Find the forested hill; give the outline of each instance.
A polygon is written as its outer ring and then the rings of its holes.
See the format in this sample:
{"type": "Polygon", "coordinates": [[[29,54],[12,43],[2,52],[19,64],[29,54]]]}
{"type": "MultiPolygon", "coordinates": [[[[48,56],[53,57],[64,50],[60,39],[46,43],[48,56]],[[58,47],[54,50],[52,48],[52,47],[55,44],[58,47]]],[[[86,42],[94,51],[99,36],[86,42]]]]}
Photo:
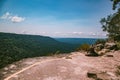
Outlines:
{"type": "Polygon", "coordinates": [[[29,57],[44,56],[52,54],[57,52],[64,53],[74,51],[75,47],[74,45],[60,42],[55,40],[52,38],[43,36],[35,35],[28,35],[18,34],[8,33],[4,33],[0,32],[0,68],[6,66],[8,64],[21,59],[29,57]]]}
{"type": "MultiPolygon", "coordinates": [[[[57,41],[68,43],[73,44],[79,45],[83,44],[87,44],[91,45],[95,43],[98,39],[98,38],[55,38],[57,41]]],[[[99,38],[100,39],[105,39],[103,38],[99,38]]]]}

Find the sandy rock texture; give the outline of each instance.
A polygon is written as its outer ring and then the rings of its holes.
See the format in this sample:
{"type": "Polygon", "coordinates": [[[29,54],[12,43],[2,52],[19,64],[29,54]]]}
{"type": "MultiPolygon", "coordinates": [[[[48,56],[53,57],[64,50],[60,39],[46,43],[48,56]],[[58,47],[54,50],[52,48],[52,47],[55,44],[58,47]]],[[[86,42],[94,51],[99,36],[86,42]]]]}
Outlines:
{"type": "Polygon", "coordinates": [[[110,52],[105,55],[112,55],[112,57],[107,56],[91,57],[85,56],[84,53],[78,52],[73,52],[69,55],[66,55],[61,57],[55,56],[57,57],[51,57],[43,58],[45,57],[39,58],[33,58],[22,60],[19,63],[20,68],[16,66],[18,65],[17,63],[5,68],[6,69],[0,72],[4,73],[2,80],[120,80],[120,77],[119,72],[117,73],[118,70],[117,67],[120,66],[120,51],[116,51],[114,52],[110,52]],[[12,69],[12,67],[14,72],[10,73],[9,73],[12,69]],[[14,67],[15,69],[17,71],[14,71],[14,67]],[[20,65],[24,65],[22,66],[20,66],[20,65]],[[3,72],[7,72],[5,73],[3,72]]]}

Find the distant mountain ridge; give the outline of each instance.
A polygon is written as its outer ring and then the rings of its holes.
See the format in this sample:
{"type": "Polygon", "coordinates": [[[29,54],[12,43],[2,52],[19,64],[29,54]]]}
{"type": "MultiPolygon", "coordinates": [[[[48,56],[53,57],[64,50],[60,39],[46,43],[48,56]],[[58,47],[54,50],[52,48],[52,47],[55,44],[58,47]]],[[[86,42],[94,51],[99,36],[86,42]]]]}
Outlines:
{"type": "Polygon", "coordinates": [[[15,61],[17,61],[24,58],[30,57],[45,56],[56,53],[57,52],[63,53],[67,53],[68,51],[68,53],[75,50],[76,46],[74,45],[62,42],[60,42],[52,38],[43,36],[35,35],[25,35],[21,34],[7,33],[0,32],[0,68],[6,66],[6,65],[15,61]]]}
{"type": "Polygon", "coordinates": [[[72,44],[80,45],[86,43],[91,45],[95,43],[98,39],[99,38],[54,38],[58,41],[72,44]]]}

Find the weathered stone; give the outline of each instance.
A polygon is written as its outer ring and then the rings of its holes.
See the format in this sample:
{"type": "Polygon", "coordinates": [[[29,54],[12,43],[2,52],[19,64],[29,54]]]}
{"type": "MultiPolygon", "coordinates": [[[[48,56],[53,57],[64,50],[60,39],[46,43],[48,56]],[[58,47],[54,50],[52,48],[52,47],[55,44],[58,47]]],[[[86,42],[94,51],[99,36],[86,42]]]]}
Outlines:
{"type": "Polygon", "coordinates": [[[94,47],[95,46],[91,46],[87,53],[87,54],[84,55],[89,56],[97,56],[99,55],[95,52],[94,47]]]}
{"type": "Polygon", "coordinates": [[[111,50],[108,49],[103,49],[100,51],[96,53],[100,56],[104,55],[111,50]]]}
{"type": "Polygon", "coordinates": [[[98,54],[97,53],[93,53],[89,52],[90,53],[85,54],[85,56],[98,56],[98,54]]]}
{"type": "Polygon", "coordinates": [[[5,74],[4,75],[8,72],[4,72],[1,74],[5,74]]]}
{"type": "Polygon", "coordinates": [[[114,73],[110,72],[104,72],[92,69],[93,70],[88,71],[87,76],[87,77],[91,78],[95,80],[116,80],[117,78],[114,73]]]}
{"type": "Polygon", "coordinates": [[[98,72],[94,71],[88,71],[87,73],[87,77],[95,79],[97,78],[97,74],[96,73],[98,72]]]}
{"type": "Polygon", "coordinates": [[[113,55],[107,54],[106,57],[115,57],[113,55]]]}
{"type": "Polygon", "coordinates": [[[11,69],[16,68],[16,65],[10,65],[9,69],[10,68],[11,69]]]}
{"type": "Polygon", "coordinates": [[[112,72],[107,72],[108,75],[111,76],[115,77],[115,74],[112,72]]]}
{"type": "Polygon", "coordinates": [[[4,70],[8,70],[7,66],[6,68],[5,66],[4,70]]]}
{"type": "Polygon", "coordinates": [[[112,50],[117,49],[117,45],[114,43],[106,43],[105,46],[106,49],[108,49],[112,50]]]}
{"type": "Polygon", "coordinates": [[[94,49],[97,51],[99,51],[104,48],[104,45],[102,44],[98,44],[94,46],[96,47],[94,49]]]}
{"type": "Polygon", "coordinates": [[[67,59],[72,59],[72,57],[68,56],[64,57],[67,59]]]}
{"type": "Polygon", "coordinates": [[[88,72],[87,75],[89,78],[97,78],[97,75],[94,73],[92,73],[88,72]]]}
{"type": "Polygon", "coordinates": [[[91,46],[88,52],[89,53],[85,55],[88,56],[102,56],[106,54],[106,53],[112,51],[110,50],[114,50],[118,48],[117,47],[115,43],[106,43],[105,45],[102,44],[98,44],[91,46]]]}

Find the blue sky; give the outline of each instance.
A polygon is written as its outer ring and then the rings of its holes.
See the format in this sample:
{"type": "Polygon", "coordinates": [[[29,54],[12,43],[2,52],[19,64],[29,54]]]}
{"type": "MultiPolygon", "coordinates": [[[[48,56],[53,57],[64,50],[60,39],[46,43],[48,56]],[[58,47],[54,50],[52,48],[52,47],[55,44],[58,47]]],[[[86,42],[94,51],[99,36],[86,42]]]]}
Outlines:
{"type": "Polygon", "coordinates": [[[102,31],[101,26],[99,22],[101,18],[105,17],[109,14],[113,13],[112,8],[112,3],[109,1],[111,0],[0,0],[0,32],[8,32],[22,34],[32,34],[49,36],[54,37],[87,37],[98,38],[105,37],[105,35],[106,33],[102,31]]]}

